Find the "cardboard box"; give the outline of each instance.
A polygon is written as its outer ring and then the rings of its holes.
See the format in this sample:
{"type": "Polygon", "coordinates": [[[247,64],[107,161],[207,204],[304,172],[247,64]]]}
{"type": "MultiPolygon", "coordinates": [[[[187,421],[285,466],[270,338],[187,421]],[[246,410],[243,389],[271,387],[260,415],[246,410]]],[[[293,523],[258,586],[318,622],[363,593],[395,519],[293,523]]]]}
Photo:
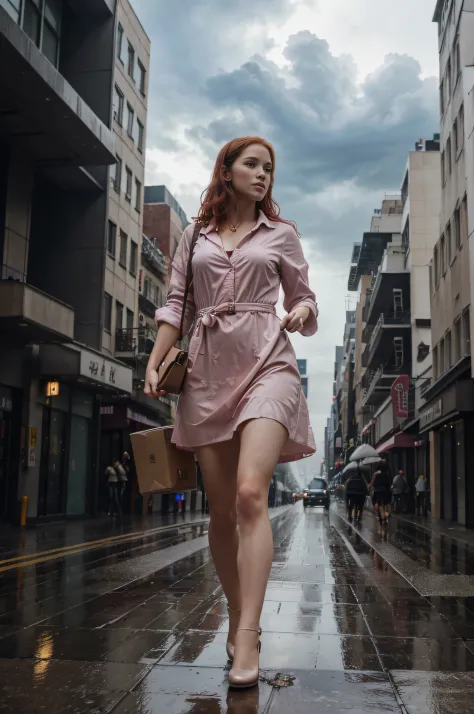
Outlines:
{"type": "Polygon", "coordinates": [[[158,492],[172,492],[179,493],[197,488],[197,477],[194,453],[180,450],[171,442],[173,427],[162,427],[134,433],[130,435],[140,491],[142,494],[158,492]]]}

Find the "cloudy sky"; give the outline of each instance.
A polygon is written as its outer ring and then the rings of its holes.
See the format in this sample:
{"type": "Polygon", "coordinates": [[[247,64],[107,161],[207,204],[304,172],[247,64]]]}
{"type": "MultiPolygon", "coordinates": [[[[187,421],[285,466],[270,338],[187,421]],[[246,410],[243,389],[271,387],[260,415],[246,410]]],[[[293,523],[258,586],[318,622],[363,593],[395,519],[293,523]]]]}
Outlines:
{"type": "Polygon", "coordinates": [[[435,0],[307,0],[131,0],[152,42],[147,149],[147,183],[165,183],[190,216],[196,215],[202,190],[206,187],[217,150],[235,136],[259,134],[272,142],[278,152],[275,195],[284,216],[297,222],[310,268],[311,285],[317,294],[320,311],[320,331],[314,338],[295,337],[294,344],[298,357],[308,359],[310,413],[319,451],[318,463],[323,455],[324,428],[332,397],[334,347],[341,342],[345,313],[348,304],[347,281],[352,245],[369,226],[373,209],[379,205],[384,191],[399,189],[408,152],[420,137],[430,137],[439,130],[437,30],[432,22],[435,0]]]}

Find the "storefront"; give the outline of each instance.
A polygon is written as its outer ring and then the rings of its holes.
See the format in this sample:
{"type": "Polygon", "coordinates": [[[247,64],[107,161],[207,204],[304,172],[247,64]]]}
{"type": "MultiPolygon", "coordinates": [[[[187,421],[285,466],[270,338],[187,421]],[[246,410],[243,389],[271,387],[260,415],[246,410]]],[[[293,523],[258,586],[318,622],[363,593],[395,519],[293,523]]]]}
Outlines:
{"type": "Polygon", "coordinates": [[[15,509],[20,453],[21,427],[21,390],[16,390],[0,384],[0,520],[7,520],[13,517],[15,509]]]}
{"type": "Polygon", "coordinates": [[[474,483],[469,476],[473,474],[474,462],[474,381],[470,379],[462,379],[453,383],[440,393],[420,413],[420,434],[425,435],[429,432],[431,464],[431,502],[433,515],[466,526],[474,527],[474,483]]]}

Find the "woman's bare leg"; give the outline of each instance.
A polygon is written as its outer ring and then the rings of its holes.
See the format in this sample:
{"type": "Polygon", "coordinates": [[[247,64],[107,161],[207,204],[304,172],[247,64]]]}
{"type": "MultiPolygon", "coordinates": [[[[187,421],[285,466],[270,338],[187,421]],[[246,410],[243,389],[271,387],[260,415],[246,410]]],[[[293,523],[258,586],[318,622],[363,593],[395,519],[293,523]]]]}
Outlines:
{"type": "MultiPolygon", "coordinates": [[[[258,628],[273,557],[273,540],[268,511],[268,493],[270,481],[284,445],[288,438],[288,433],[284,426],[278,422],[270,419],[261,418],[246,421],[240,428],[241,442],[237,476],[237,513],[239,528],[238,570],[240,582],[241,602],[241,615],[239,628],[258,628]]],[[[256,633],[240,629],[237,635],[234,665],[234,669],[247,669],[255,667],[257,662],[256,633]]]]}
{"type": "Polygon", "coordinates": [[[239,540],[237,525],[236,500],[236,481],[240,442],[239,436],[235,435],[231,441],[201,447],[197,449],[197,456],[201,469],[210,511],[209,540],[211,552],[218,576],[228,602],[229,608],[235,612],[230,614],[229,641],[235,643],[235,633],[239,623],[240,595],[240,589],[237,565],[237,557],[239,540]]]}

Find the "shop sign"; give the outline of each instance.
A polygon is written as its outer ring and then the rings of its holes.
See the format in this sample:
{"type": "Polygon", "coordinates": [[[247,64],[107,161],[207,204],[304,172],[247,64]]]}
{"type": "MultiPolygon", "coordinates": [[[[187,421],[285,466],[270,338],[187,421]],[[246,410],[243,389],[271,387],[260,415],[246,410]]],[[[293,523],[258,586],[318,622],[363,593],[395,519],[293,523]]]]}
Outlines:
{"type": "Polygon", "coordinates": [[[80,361],[80,375],[94,381],[115,389],[131,394],[133,387],[133,370],[123,365],[121,365],[97,354],[81,348],[80,361]]]}
{"type": "Polygon", "coordinates": [[[409,380],[409,375],[401,375],[392,383],[391,392],[393,411],[394,418],[408,418],[409,413],[408,408],[409,380]]]}
{"type": "Polygon", "coordinates": [[[433,405],[421,413],[420,414],[420,429],[424,428],[431,423],[438,419],[442,417],[442,401],[441,399],[433,405]]]}

